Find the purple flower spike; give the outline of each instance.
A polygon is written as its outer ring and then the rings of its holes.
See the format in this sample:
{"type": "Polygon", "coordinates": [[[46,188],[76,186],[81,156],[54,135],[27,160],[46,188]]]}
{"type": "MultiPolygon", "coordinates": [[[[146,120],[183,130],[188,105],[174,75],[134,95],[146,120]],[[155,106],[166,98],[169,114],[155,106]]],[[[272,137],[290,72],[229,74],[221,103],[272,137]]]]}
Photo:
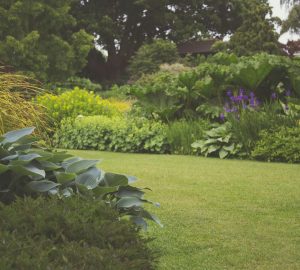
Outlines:
{"type": "Polygon", "coordinates": [[[277,98],[276,92],[275,94],[274,91],[271,95],[271,99],[274,100],[277,98]]]}
{"type": "Polygon", "coordinates": [[[221,113],[220,116],[220,120],[223,121],[224,121],[225,117],[224,113],[221,113]]]}
{"type": "Polygon", "coordinates": [[[290,97],[291,95],[291,90],[290,89],[286,90],[285,95],[285,96],[290,97]]]}
{"type": "Polygon", "coordinates": [[[232,91],[231,90],[227,90],[226,94],[228,97],[232,97],[232,91]]]}
{"type": "Polygon", "coordinates": [[[254,92],[250,92],[250,97],[252,98],[256,97],[255,96],[254,92]]]}

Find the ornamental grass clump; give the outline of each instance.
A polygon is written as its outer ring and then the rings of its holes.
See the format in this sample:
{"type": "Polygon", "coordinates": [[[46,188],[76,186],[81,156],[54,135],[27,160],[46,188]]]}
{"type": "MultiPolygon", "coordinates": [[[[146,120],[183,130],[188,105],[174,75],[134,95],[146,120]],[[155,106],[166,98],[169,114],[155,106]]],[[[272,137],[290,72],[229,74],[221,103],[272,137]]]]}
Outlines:
{"type": "Polygon", "coordinates": [[[31,100],[34,96],[42,91],[38,86],[27,77],[15,74],[0,72],[0,135],[11,130],[16,129],[24,128],[27,126],[36,126],[35,135],[46,140],[47,137],[45,132],[49,130],[48,118],[43,107],[37,104],[34,104],[31,100]]]}

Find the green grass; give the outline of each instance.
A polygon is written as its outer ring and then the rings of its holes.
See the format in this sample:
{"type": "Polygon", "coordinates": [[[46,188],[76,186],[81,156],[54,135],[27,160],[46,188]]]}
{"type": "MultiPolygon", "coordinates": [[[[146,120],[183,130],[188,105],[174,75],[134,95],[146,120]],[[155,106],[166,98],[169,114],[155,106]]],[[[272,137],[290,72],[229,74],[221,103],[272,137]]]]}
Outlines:
{"type": "Polygon", "coordinates": [[[162,229],[151,223],[148,234],[157,238],[151,243],[152,247],[159,250],[161,255],[158,269],[192,270],[197,269],[266,269],[275,270],[300,269],[300,166],[296,165],[227,160],[209,159],[187,156],[123,154],[100,152],[72,151],[72,153],[87,158],[104,158],[101,166],[104,170],[129,174],[137,176],[141,179],[137,185],[141,187],[151,187],[153,191],[148,194],[148,198],[161,203],[161,208],[151,210],[157,214],[166,226],[162,229]]]}

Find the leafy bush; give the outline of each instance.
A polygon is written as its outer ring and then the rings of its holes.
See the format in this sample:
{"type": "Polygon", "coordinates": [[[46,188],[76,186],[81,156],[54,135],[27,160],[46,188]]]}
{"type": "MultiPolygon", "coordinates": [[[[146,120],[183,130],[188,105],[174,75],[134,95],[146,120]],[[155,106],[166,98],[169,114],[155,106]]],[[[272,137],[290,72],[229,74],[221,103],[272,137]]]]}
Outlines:
{"type": "MultiPolygon", "coordinates": [[[[87,116],[92,115],[103,115],[110,116],[119,115],[124,109],[124,105],[120,106],[120,104],[111,102],[103,99],[99,96],[85,90],[76,87],[71,91],[65,92],[58,96],[50,94],[45,95],[37,97],[37,102],[42,105],[45,106],[49,114],[55,121],[60,122],[64,118],[70,117],[74,118],[79,115],[83,115],[87,116]]],[[[127,110],[129,106],[125,105],[125,110],[127,110]]]]}
{"type": "Polygon", "coordinates": [[[57,131],[54,138],[54,143],[56,147],[69,149],[102,150],[122,152],[165,153],[168,147],[166,137],[166,126],[160,123],[141,118],[129,118],[115,117],[111,118],[103,116],[93,116],[91,117],[80,117],[74,120],[70,119],[63,120],[61,126],[57,131]]]}
{"type": "Polygon", "coordinates": [[[208,129],[209,125],[209,122],[202,120],[187,121],[181,120],[183,121],[177,121],[169,124],[167,131],[167,137],[170,147],[170,151],[171,153],[188,155],[193,153],[193,149],[191,145],[197,138],[202,137],[204,131],[208,129]]]}
{"type": "Polygon", "coordinates": [[[127,221],[123,220],[119,221],[117,212],[105,206],[104,202],[98,201],[93,202],[77,197],[60,199],[56,197],[49,199],[40,198],[36,199],[27,198],[23,200],[19,199],[14,203],[8,206],[0,205],[0,239],[0,268],[8,270],[19,269],[71,269],[137,269],[154,269],[156,256],[146,245],[149,240],[141,237],[135,227],[127,221]]]}
{"type": "Polygon", "coordinates": [[[56,194],[59,196],[70,196],[74,194],[79,194],[94,199],[102,199],[110,206],[117,209],[121,215],[129,215],[136,223],[146,226],[143,217],[159,222],[155,217],[142,208],[143,203],[148,201],[143,199],[144,193],[141,189],[133,187],[129,185],[134,179],[133,177],[111,173],[106,173],[95,167],[99,160],[84,160],[78,157],[73,157],[65,152],[58,152],[40,148],[33,148],[32,145],[36,142],[35,139],[29,136],[35,128],[26,128],[20,130],[8,132],[0,138],[0,202],[11,203],[16,197],[45,195],[56,194]]]}
{"type": "Polygon", "coordinates": [[[287,127],[283,126],[275,130],[269,131],[265,130],[260,133],[260,140],[256,144],[254,149],[251,154],[252,157],[259,160],[270,161],[274,161],[296,163],[300,162],[300,126],[292,127],[287,127]]]}
{"type": "Polygon", "coordinates": [[[246,109],[238,111],[238,115],[234,114],[232,115],[228,114],[228,119],[232,126],[232,131],[235,137],[243,146],[246,152],[250,154],[259,138],[259,135],[262,130],[266,130],[273,129],[280,126],[294,126],[296,121],[292,116],[288,116],[284,115],[281,105],[276,102],[271,104],[266,104],[256,109],[246,109]]]}
{"type": "Polygon", "coordinates": [[[228,157],[233,157],[243,155],[242,148],[242,144],[236,142],[231,131],[231,126],[228,122],[205,132],[204,138],[193,143],[192,146],[194,148],[195,152],[205,156],[205,157],[210,156],[218,156],[222,159],[228,157]]]}
{"type": "Polygon", "coordinates": [[[102,86],[99,84],[91,82],[90,80],[86,78],[76,77],[70,77],[63,83],[55,83],[49,84],[47,88],[49,88],[50,91],[59,94],[63,93],[65,91],[73,89],[76,87],[81,88],[79,89],[84,89],[89,91],[98,92],[102,90],[102,86]]]}
{"type": "Polygon", "coordinates": [[[132,77],[137,78],[144,74],[152,73],[158,71],[161,64],[168,63],[174,63],[179,57],[177,48],[176,44],[166,40],[158,39],[152,42],[152,43],[141,46],[136,53],[132,58],[129,67],[129,71],[132,77]]]}
{"type": "Polygon", "coordinates": [[[14,129],[23,128],[27,126],[35,125],[37,128],[35,134],[40,138],[47,139],[46,132],[50,129],[47,116],[43,107],[30,101],[31,98],[41,91],[34,82],[27,77],[19,75],[7,73],[0,73],[0,135],[10,130],[14,129]]]}

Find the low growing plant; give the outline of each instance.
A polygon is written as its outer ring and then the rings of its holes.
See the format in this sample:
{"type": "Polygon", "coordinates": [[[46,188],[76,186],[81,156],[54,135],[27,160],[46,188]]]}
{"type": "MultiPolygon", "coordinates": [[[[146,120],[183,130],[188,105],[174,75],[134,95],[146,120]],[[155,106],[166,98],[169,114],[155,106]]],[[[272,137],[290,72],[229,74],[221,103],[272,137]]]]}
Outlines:
{"type": "Polygon", "coordinates": [[[202,137],[204,133],[210,125],[208,121],[204,120],[200,120],[188,121],[183,120],[170,123],[167,130],[167,137],[170,147],[170,152],[174,154],[181,154],[188,155],[194,153],[193,149],[191,145],[197,138],[202,137]]]}
{"type": "Polygon", "coordinates": [[[151,240],[141,237],[134,225],[126,220],[118,220],[118,212],[105,206],[104,201],[91,201],[78,196],[70,198],[32,198],[18,199],[12,204],[8,206],[0,203],[0,269],[10,270],[19,269],[27,270],[34,269],[40,270],[51,269],[66,270],[93,269],[114,270],[133,269],[137,270],[144,269],[154,269],[157,255],[145,245],[151,240]]]}
{"type": "Polygon", "coordinates": [[[229,157],[236,157],[244,154],[242,151],[242,145],[235,140],[231,130],[231,125],[227,121],[225,124],[215,127],[204,133],[203,139],[197,141],[192,144],[195,152],[206,157],[209,156],[217,156],[222,159],[229,157]]]}
{"type": "Polygon", "coordinates": [[[159,223],[158,219],[143,208],[143,203],[151,203],[144,199],[144,190],[130,185],[135,179],[134,177],[112,173],[106,173],[102,170],[97,168],[98,160],[84,160],[78,157],[74,157],[65,152],[52,151],[35,146],[36,140],[30,136],[35,128],[27,128],[19,130],[9,132],[0,137],[0,202],[7,203],[11,203],[18,197],[56,194],[60,197],[66,197],[78,194],[94,199],[100,199],[106,202],[107,205],[118,210],[121,216],[129,215],[133,221],[142,226],[146,226],[145,218],[155,220],[159,223]]]}
{"type": "Polygon", "coordinates": [[[61,125],[54,137],[54,145],[59,148],[71,149],[94,150],[101,150],[121,152],[164,153],[168,151],[168,145],[166,135],[166,125],[159,122],[151,121],[144,118],[132,118],[97,116],[93,116],[89,117],[79,117],[75,120],[71,119],[67,119],[63,120],[61,125]]]}
{"type": "Polygon", "coordinates": [[[299,125],[294,127],[287,127],[283,126],[277,129],[269,131],[264,130],[260,134],[260,138],[257,142],[251,154],[251,156],[255,159],[266,161],[288,162],[291,163],[300,163],[300,129],[299,125]]]}

